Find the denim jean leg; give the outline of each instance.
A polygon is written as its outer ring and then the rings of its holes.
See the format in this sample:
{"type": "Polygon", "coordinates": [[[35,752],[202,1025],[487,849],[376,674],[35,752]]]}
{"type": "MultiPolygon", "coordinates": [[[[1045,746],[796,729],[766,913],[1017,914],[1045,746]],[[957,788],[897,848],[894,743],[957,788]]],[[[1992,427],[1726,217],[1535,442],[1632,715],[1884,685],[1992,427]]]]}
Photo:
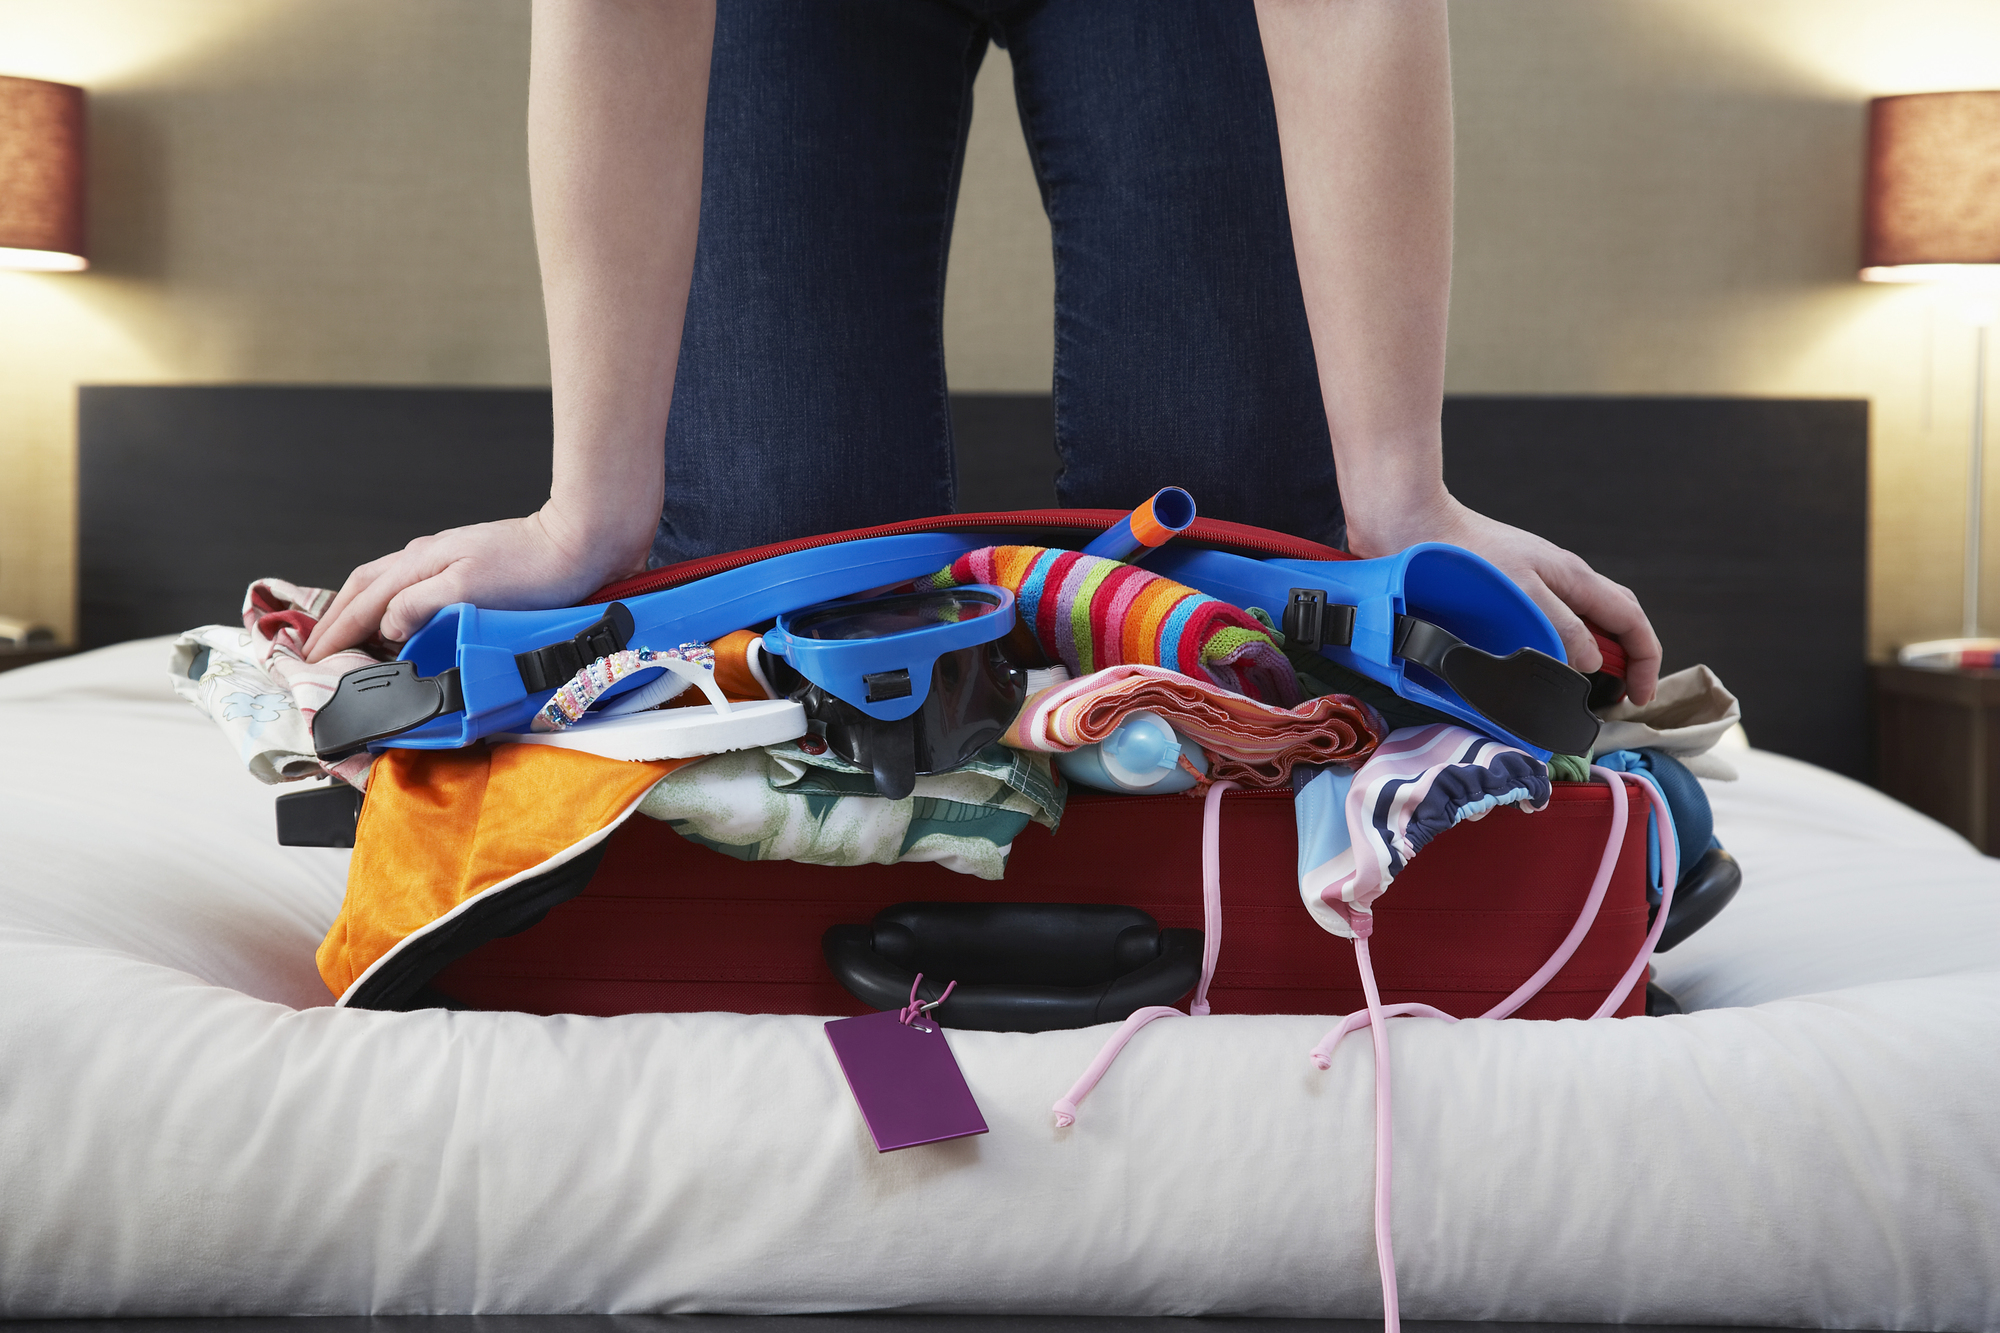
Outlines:
{"type": "Polygon", "coordinates": [[[1002,25],[1015,70],[1017,102],[1054,234],[1057,308],[1055,396],[1060,502],[1068,506],[1130,507],[1164,484],[1187,487],[1205,516],[1253,523],[1339,545],[1345,536],[1327,426],[1292,244],[1273,105],[1252,0],[1066,0],[1023,8],[1002,25]]]}
{"type": "Polygon", "coordinates": [[[942,300],[951,219],[976,73],[988,39],[980,22],[937,0],[720,0],[710,82],[698,245],[666,442],[666,495],[653,560],[665,563],[802,535],[951,511],[955,480],[942,351],[942,300]]]}

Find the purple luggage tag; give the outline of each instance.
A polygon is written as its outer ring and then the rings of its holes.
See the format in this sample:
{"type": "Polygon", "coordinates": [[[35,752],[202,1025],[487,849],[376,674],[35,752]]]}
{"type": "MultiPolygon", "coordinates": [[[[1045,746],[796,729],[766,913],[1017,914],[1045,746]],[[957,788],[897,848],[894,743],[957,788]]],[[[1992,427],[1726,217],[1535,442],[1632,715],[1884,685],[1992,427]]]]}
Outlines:
{"type": "Polygon", "coordinates": [[[988,1131],[940,1025],[930,1014],[944,999],[919,1005],[914,984],[910,1004],[902,1009],[829,1021],[823,1026],[879,1153],[988,1131]]]}

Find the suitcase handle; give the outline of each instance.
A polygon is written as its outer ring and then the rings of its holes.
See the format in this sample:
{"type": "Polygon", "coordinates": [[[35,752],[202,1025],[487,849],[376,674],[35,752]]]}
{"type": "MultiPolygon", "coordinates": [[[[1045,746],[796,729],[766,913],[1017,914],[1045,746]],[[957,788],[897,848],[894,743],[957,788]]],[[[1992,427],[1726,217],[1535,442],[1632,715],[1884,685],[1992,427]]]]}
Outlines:
{"type": "Polygon", "coordinates": [[[940,999],[948,980],[959,984],[934,1014],[944,1026],[972,1030],[1031,1032],[1082,1027],[1123,1020],[1140,1007],[1170,1004],[1192,990],[1200,975],[1204,934],[1196,929],[1161,929],[1153,917],[1133,907],[1102,904],[917,902],[886,907],[867,925],[835,925],[823,935],[823,952],[834,975],[851,994],[877,1009],[897,1009],[908,1003],[916,973],[926,974],[917,996],[922,1003],[940,999]]]}

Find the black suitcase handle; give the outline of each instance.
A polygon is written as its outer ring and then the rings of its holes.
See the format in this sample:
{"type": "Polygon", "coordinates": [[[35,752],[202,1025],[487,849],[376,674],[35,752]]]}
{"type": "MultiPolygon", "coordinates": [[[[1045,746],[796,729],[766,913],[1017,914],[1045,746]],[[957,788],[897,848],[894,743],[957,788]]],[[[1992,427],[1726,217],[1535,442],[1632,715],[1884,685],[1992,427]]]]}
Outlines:
{"type": "Polygon", "coordinates": [[[1203,932],[1190,929],[1161,929],[1150,915],[1133,907],[1103,904],[915,902],[890,906],[865,925],[835,925],[823,935],[823,951],[834,975],[849,992],[880,1011],[905,1006],[918,972],[924,975],[919,1000],[937,1001],[951,980],[959,984],[933,1014],[943,1026],[972,1030],[1035,1032],[1121,1021],[1142,1006],[1171,1004],[1191,990],[1200,977],[1203,932]]]}

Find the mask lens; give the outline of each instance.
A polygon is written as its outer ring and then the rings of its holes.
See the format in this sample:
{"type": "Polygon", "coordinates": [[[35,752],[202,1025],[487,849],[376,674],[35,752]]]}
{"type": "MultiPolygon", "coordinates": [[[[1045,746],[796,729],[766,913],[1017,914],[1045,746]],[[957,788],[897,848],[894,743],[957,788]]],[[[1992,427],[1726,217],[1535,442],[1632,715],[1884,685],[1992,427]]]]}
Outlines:
{"type": "Polygon", "coordinates": [[[991,595],[967,589],[954,589],[931,593],[906,594],[855,604],[835,604],[791,619],[789,631],[799,637],[825,641],[844,641],[882,638],[943,624],[958,623],[998,612],[1002,603],[991,595]]]}

